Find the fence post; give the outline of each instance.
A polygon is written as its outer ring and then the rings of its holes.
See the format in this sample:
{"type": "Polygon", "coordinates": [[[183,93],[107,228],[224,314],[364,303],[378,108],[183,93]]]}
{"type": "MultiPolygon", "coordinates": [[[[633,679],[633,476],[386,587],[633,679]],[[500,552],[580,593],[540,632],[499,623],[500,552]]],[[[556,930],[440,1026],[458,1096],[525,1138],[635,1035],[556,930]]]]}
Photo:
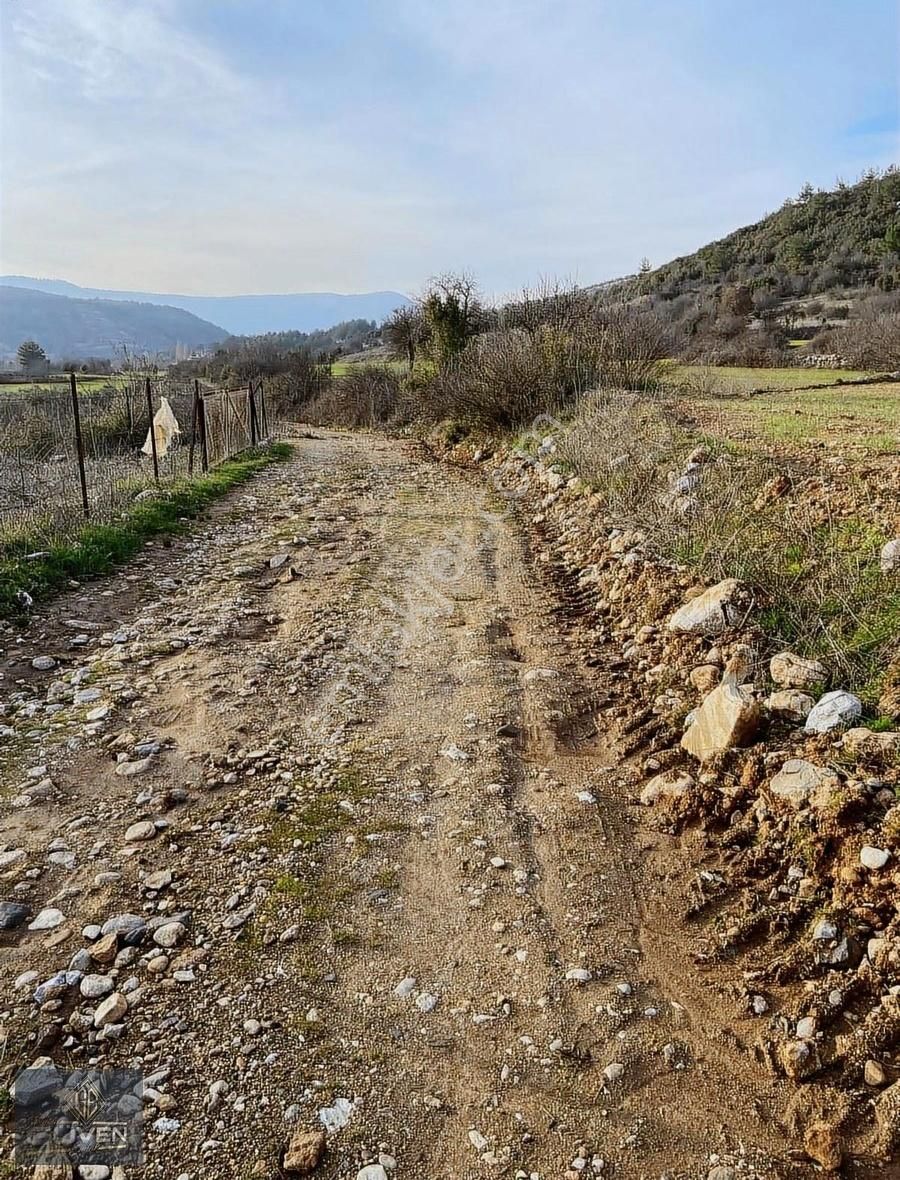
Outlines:
{"type": "Polygon", "coordinates": [[[262,440],[268,441],[269,437],[269,430],[267,406],[263,385],[263,379],[260,377],[259,382],[258,391],[260,399],[262,430],[262,440]]]}
{"type": "Polygon", "coordinates": [[[87,486],[84,453],[84,449],[76,377],[73,370],[70,374],[70,380],[72,404],[77,456],[81,488],[83,512],[86,519],[90,514],[87,486]]]}
{"type": "Polygon", "coordinates": [[[155,482],[158,486],[160,481],[159,472],[159,464],[154,424],[154,416],[152,403],[151,380],[147,375],[145,384],[147,407],[149,418],[149,426],[154,474],[155,482]]]}
{"type": "Polygon", "coordinates": [[[200,434],[202,469],[205,474],[209,469],[209,461],[206,418],[205,405],[203,397],[199,395],[197,403],[198,425],[200,434]]]}
{"type": "Polygon", "coordinates": [[[195,377],[194,386],[194,394],[192,403],[191,420],[191,435],[189,448],[188,465],[188,472],[189,476],[193,474],[198,414],[199,392],[199,381],[195,377]]]}
{"type": "Polygon", "coordinates": [[[254,385],[254,380],[250,377],[248,389],[250,420],[251,446],[256,446],[258,439],[258,431],[257,412],[254,385]]]}

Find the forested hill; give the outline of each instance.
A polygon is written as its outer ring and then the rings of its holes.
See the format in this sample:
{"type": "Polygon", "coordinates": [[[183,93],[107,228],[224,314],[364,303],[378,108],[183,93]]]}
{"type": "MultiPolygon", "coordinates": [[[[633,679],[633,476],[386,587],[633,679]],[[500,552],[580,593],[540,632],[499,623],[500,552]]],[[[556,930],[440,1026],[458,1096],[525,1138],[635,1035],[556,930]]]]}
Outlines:
{"type": "Polygon", "coordinates": [[[133,352],[170,353],[180,344],[190,349],[204,348],[223,340],[227,334],[223,329],[182,309],[146,303],[70,298],[39,291],[0,285],[0,356],[7,359],[14,357],[18,346],[23,340],[36,340],[52,359],[90,357],[116,359],[124,348],[133,352]]]}
{"type": "Polygon", "coordinates": [[[641,290],[669,297],[699,291],[723,283],[748,285],[752,291],[770,291],[779,297],[823,293],[836,289],[874,286],[887,291],[900,288],[900,169],[893,167],[882,174],[873,170],[855,185],[840,184],[832,191],[815,190],[807,184],[797,197],[789,200],[776,212],[694,252],[641,275],[641,290]]]}

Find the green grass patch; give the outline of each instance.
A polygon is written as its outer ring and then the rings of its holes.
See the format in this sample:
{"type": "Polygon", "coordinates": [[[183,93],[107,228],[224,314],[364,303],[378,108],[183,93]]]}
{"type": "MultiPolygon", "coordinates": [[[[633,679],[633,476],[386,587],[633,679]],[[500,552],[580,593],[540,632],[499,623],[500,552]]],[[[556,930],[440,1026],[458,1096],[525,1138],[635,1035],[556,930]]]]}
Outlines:
{"type": "Polygon", "coordinates": [[[689,386],[698,381],[709,381],[715,378],[724,386],[733,385],[736,391],[750,392],[754,390],[789,390],[821,385],[834,385],[871,376],[871,372],[858,370],[806,368],[802,367],[763,368],[732,366],[710,366],[674,364],[666,370],[665,379],[668,384],[689,386]]]}
{"type": "Polygon", "coordinates": [[[134,504],[115,520],[101,523],[86,522],[73,537],[44,548],[43,539],[38,535],[23,533],[4,540],[0,548],[0,617],[14,617],[23,611],[17,596],[22,591],[38,600],[64,588],[72,580],[80,581],[110,573],[134,556],[148,540],[158,535],[180,533],[214,501],[250,479],[271,463],[287,459],[291,453],[290,444],[278,443],[230,460],[210,472],[190,480],[182,480],[150,499],[134,504]],[[27,558],[37,550],[41,556],[27,558]]]}

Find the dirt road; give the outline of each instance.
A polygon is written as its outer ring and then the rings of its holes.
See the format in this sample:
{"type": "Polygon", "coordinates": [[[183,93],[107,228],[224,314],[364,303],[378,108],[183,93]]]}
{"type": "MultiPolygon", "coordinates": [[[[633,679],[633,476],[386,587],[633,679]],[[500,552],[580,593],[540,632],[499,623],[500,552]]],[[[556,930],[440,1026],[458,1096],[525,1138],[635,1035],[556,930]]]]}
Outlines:
{"type": "Polygon", "coordinates": [[[297,1125],[338,1121],[315,1175],[346,1178],[378,1160],[388,1176],[451,1179],[488,1176],[741,1177],[813,1174],[789,1156],[779,1126],[790,1095],[751,1055],[752,1021],[735,995],[698,975],[679,920],[697,851],[644,827],[625,759],[603,717],[616,693],[618,652],[597,649],[576,602],[549,577],[553,558],[491,489],[393,442],[321,433],[229,500],[187,538],[151,547],[127,572],[59,599],[26,631],[2,640],[4,831],[4,898],[61,912],[55,927],[0,934],[8,1064],[20,1066],[45,1053],[59,1065],[136,1064],[148,1077],[147,1178],[276,1176],[280,1149],[297,1125]],[[38,1010],[32,990],[72,963],[98,984],[67,983],[38,1010]],[[97,998],[112,986],[129,1006],[97,1029],[97,998]],[[103,924],[120,915],[109,961],[92,958],[103,924]],[[54,669],[31,668],[38,655],[55,660],[54,669]]]}

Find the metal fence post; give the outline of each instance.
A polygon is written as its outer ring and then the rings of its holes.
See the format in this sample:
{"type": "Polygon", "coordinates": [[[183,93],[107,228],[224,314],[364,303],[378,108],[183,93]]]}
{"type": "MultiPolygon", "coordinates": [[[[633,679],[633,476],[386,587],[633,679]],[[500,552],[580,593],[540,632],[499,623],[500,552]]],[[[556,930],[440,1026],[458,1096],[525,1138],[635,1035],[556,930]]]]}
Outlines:
{"type": "Polygon", "coordinates": [[[84,449],[76,378],[74,371],[70,373],[70,382],[77,457],[81,487],[83,512],[86,519],[90,516],[84,454],[84,449]]]}
{"type": "Polygon", "coordinates": [[[157,485],[160,483],[159,464],[155,432],[153,406],[152,405],[151,380],[147,375],[145,384],[147,407],[149,418],[149,426],[154,474],[154,478],[157,485]]]}

